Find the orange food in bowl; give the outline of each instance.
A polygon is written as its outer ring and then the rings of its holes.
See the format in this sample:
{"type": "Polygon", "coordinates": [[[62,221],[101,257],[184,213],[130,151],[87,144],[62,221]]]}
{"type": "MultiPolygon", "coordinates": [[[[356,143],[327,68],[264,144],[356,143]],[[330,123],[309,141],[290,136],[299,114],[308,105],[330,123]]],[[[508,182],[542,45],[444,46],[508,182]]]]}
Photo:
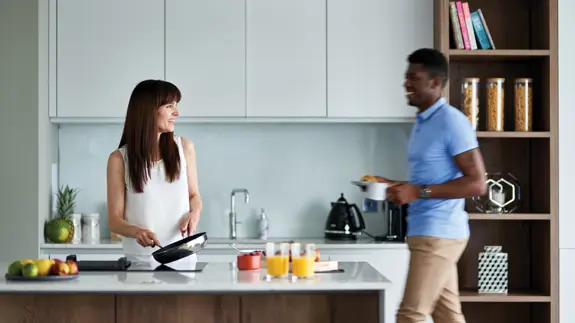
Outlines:
{"type": "Polygon", "coordinates": [[[377,178],[374,176],[368,174],[361,177],[360,181],[365,182],[378,182],[377,178]]]}
{"type": "Polygon", "coordinates": [[[237,266],[239,270],[257,270],[261,268],[261,254],[259,253],[246,253],[237,256],[237,266]]]}

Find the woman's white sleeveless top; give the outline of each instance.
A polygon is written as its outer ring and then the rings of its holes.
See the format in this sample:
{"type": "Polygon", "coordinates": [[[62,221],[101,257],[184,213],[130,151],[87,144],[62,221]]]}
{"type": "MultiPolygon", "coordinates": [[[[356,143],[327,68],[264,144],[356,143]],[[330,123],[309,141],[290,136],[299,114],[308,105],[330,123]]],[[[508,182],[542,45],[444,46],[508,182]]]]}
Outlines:
{"type": "MultiPolygon", "coordinates": [[[[190,212],[187,176],[187,166],[181,137],[174,136],[180,154],[180,177],[171,183],[167,180],[163,162],[159,161],[153,166],[150,177],[143,187],[143,193],[137,193],[133,191],[128,169],[128,158],[125,145],[119,149],[124,160],[126,189],[125,202],[125,220],[130,223],[150,230],[156,234],[161,244],[165,246],[183,238],[179,228],[179,220],[190,212]]],[[[136,239],[123,236],[122,241],[124,254],[131,261],[154,261],[150,254],[159,247],[143,247],[137,243],[136,239]]]]}

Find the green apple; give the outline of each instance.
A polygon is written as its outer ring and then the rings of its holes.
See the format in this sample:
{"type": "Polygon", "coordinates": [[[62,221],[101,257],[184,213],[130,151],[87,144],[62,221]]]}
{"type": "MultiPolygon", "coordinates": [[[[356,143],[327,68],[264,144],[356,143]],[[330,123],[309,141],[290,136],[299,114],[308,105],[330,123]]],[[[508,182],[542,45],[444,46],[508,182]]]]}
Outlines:
{"type": "Polygon", "coordinates": [[[19,261],[15,261],[9,266],[8,271],[8,275],[13,276],[21,276],[22,274],[22,269],[24,265],[19,261]]]}
{"type": "Polygon", "coordinates": [[[27,263],[29,264],[25,264],[22,269],[22,275],[25,277],[34,277],[38,276],[38,269],[37,265],[32,263],[27,263]]]}

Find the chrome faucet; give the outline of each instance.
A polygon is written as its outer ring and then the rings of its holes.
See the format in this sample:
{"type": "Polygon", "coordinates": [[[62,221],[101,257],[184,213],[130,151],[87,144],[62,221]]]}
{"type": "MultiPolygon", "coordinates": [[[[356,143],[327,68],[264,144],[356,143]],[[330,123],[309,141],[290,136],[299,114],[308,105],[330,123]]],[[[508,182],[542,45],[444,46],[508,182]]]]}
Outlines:
{"type": "Polygon", "coordinates": [[[244,193],[245,197],[245,203],[249,203],[249,193],[247,189],[242,188],[232,189],[230,200],[230,211],[229,216],[230,234],[230,238],[234,240],[237,239],[237,224],[241,224],[241,222],[237,221],[237,215],[235,209],[235,194],[238,193],[244,193]]]}

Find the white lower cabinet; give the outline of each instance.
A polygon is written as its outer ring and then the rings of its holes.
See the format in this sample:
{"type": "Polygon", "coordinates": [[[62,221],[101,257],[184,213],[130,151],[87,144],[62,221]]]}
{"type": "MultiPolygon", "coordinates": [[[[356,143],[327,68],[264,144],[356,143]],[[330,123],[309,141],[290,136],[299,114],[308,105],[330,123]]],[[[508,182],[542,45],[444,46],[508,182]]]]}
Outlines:
{"type": "Polygon", "coordinates": [[[323,260],[348,261],[365,261],[369,263],[384,276],[391,281],[393,285],[391,289],[386,292],[385,322],[395,322],[395,315],[403,294],[404,285],[407,275],[407,271],[409,260],[409,251],[406,249],[384,249],[378,250],[368,249],[358,250],[354,249],[338,250],[330,250],[320,251],[323,260]]]}
{"type": "Polygon", "coordinates": [[[569,307],[572,306],[572,300],[575,300],[575,277],[573,274],[575,271],[575,249],[560,249],[559,294],[559,306],[560,308],[559,323],[568,323],[575,322],[575,311],[569,307]]]}

